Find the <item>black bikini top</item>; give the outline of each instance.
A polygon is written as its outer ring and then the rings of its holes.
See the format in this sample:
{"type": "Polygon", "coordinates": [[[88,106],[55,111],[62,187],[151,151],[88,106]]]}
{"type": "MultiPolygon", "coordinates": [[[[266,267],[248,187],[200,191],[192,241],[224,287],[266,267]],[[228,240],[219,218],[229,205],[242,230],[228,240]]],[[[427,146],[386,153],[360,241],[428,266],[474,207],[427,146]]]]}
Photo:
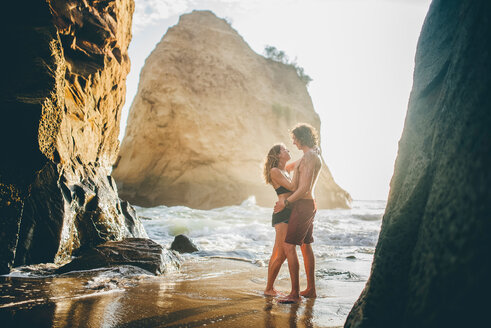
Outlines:
{"type": "Polygon", "coordinates": [[[291,192],[291,191],[286,188],[282,186],[281,186],[276,189],[275,190],[277,194],[278,195],[291,192]]]}

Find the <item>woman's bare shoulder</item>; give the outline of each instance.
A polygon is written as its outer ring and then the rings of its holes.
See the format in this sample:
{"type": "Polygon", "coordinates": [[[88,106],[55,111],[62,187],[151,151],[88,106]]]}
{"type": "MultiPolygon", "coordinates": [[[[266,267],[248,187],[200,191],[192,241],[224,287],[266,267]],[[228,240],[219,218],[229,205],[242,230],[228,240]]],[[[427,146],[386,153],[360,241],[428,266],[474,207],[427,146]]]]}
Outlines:
{"type": "Polygon", "coordinates": [[[281,179],[285,179],[289,180],[290,179],[289,174],[283,171],[278,168],[272,168],[270,172],[271,177],[272,179],[277,181],[281,179]]]}
{"type": "Polygon", "coordinates": [[[270,170],[270,174],[272,178],[278,178],[282,176],[283,176],[283,174],[280,169],[275,167],[270,170]]]}

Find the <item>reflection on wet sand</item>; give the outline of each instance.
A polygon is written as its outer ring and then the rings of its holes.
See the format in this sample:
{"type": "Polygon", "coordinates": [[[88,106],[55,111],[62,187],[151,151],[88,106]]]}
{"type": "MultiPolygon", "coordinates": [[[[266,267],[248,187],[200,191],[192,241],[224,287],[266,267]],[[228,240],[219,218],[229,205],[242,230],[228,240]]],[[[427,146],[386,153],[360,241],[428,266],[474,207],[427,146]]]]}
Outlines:
{"type": "Polygon", "coordinates": [[[275,299],[271,297],[265,298],[266,302],[264,309],[264,327],[278,328],[287,327],[293,328],[302,327],[309,328],[314,327],[313,320],[313,307],[316,299],[306,299],[299,303],[289,304],[278,304],[275,299]],[[277,307],[290,308],[289,312],[289,316],[285,317],[285,316],[277,313],[274,309],[275,305],[277,307]],[[301,312],[303,309],[303,315],[301,312]],[[283,322],[287,320],[289,322],[283,322]]]}
{"type": "MultiPolygon", "coordinates": [[[[13,278],[1,278],[2,292],[0,299],[0,319],[3,327],[197,327],[300,327],[328,327],[341,326],[343,316],[327,318],[323,313],[326,299],[303,299],[299,304],[279,304],[274,298],[262,296],[264,284],[260,277],[265,276],[267,268],[254,266],[248,263],[223,260],[209,260],[189,264],[183,268],[183,272],[160,277],[144,276],[120,277],[111,277],[94,273],[69,277],[65,276],[39,279],[13,278]],[[321,308],[317,305],[317,301],[321,301],[321,308]]],[[[288,279],[278,279],[279,289],[288,290],[288,279]]]]}

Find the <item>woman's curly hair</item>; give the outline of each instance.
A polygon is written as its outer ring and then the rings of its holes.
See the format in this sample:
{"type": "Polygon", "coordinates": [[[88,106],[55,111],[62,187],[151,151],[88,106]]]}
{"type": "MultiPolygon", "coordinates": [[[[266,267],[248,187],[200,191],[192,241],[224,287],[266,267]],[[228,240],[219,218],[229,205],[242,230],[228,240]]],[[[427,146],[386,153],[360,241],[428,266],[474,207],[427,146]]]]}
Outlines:
{"type": "Polygon", "coordinates": [[[281,150],[281,148],[285,146],[284,145],[280,143],[279,144],[275,144],[269,151],[264,161],[263,175],[264,179],[267,184],[272,184],[271,176],[270,173],[272,168],[277,167],[278,167],[279,161],[279,157],[281,150]]]}

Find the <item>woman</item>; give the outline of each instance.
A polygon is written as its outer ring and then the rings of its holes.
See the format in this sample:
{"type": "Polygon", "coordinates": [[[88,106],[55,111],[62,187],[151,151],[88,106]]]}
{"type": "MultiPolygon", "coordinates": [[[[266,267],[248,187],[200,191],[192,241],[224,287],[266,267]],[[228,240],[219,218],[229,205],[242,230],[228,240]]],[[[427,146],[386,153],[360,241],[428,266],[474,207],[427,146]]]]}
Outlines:
{"type": "MultiPolygon", "coordinates": [[[[271,184],[275,190],[278,196],[278,200],[282,202],[294,191],[296,182],[291,180],[289,173],[295,166],[296,162],[287,165],[286,163],[291,159],[289,151],[283,144],[276,144],[269,151],[264,164],[264,178],[267,184],[271,184]]],[[[275,229],[276,233],[275,242],[268,267],[268,276],[267,285],[264,294],[270,296],[275,296],[279,294],[273,287],[276,278],[281,267],[286,258],[283,248],[283,244],[288,228],[288,221],[292,210],[286,208],[278,213],[273,213],[272,220],[272,225],[275,229]]]]}

